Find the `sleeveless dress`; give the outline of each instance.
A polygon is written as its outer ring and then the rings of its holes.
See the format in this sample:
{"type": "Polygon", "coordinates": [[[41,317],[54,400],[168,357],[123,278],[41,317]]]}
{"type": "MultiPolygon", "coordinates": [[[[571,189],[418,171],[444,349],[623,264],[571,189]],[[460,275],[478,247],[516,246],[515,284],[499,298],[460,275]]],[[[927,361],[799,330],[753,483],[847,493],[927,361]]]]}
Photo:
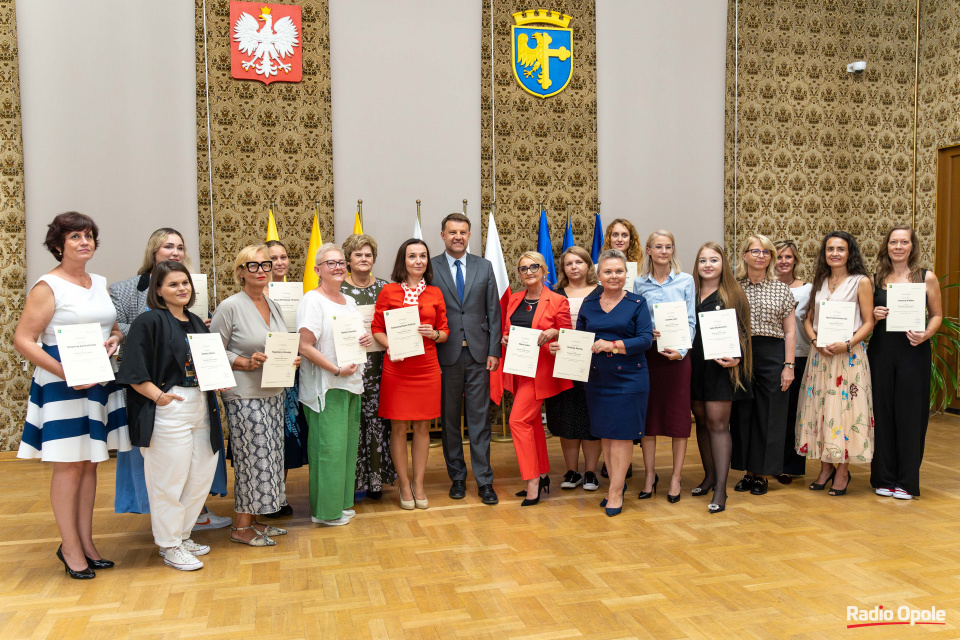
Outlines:
{"type": "MultiPolygon", "coordinates": [[[[52,462],[107,461],[111,449],[126,451],[131,448],[128,431],[123,391],[113,380],[80,391],[69,387],[65,380],[39,367],[35,367],[30,393],[23,435],[18,453],[18,458],[36,458],[52,462]]],[[[99,323],[105,342],[116,321],[116,312],[108,293],[106,280],[101,275],[89,274],[93,285],[87,289],[47,273],[39,279],[49,285],[54,294],[55,308],[53,316],[41,335],[42,349],[60,362],[55,331],[58,326],[88,323],[99,323]]]]}
{"type": "MultiPolygon", "coordinates": [[[[851,352],[825,357],[813,347],[808,357],[795,431],[797,453],[829,463],[868,462],[872,459],[874,446],[874,424],[871,376],[864,342],[852,346],[851,352]]],[[[844,280],[831,295],[826,279],[815,297],[813,328],[817,331],[819,318],[818,307],[825,300],[853,302],[857,305],[854,316],[854,332],[862,326],[861,312],[857,294],[859,283],[864,276],[852,275],[844,280]]]]}

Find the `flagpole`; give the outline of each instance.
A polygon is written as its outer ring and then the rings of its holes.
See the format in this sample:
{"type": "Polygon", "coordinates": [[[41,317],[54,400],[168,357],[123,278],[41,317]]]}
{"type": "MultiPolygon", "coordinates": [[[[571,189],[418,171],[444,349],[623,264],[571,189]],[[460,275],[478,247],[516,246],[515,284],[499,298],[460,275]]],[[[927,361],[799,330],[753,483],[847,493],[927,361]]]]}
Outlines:
{"type": "MultiPolygon", "coordinates": [[[[491,433],[491,441],[501,443],[512,442],[512,437],[508,430],[508,414],[506,406],[507,401],[505,397],[501,397],[500,405],[501,415],[501,433],[491,433]]],[[[495,221],[496,204],[494,200],[490,205],[491,218],[495,221]]],[[[488,226],[488,242],[490,232],[488,226]]],[[[499,365],[502,366],[502,359],[499,365]]],[[[486,252],[486,244],[485,249],[486,252]]]]}

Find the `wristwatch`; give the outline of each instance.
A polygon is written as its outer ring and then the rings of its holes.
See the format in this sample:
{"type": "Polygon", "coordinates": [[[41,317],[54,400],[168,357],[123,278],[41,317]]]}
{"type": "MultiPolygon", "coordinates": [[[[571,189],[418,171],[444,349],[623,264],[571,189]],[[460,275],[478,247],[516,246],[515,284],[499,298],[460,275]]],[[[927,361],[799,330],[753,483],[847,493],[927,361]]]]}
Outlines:
{"type": "Polygon", "coordinates": [[[850,340],[846,340],[848,341],[845,341],[846,347],[846,351],[849,353],[851,350],[851,344],[850,340]]]}
{"type": "Polygon", "coordinates": [[[793,362],[784,362],[783,365],[785,367],[793,369],[795,368],[795,363],[793,362]]]}

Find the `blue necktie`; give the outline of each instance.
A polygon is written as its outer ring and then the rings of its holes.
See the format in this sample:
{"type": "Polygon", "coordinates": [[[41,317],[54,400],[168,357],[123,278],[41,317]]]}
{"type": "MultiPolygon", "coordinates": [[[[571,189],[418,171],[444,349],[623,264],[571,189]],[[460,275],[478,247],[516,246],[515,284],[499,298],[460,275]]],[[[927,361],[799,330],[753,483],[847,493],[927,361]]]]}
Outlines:
{"type": "Polygon", "coordinates": [[[463,274],[461,267],[461,262],[458,258],[454,263],[457,269],[456,276],[456,284],[458,296],[461,303],[463,302],[465,285],[463,274]]]}

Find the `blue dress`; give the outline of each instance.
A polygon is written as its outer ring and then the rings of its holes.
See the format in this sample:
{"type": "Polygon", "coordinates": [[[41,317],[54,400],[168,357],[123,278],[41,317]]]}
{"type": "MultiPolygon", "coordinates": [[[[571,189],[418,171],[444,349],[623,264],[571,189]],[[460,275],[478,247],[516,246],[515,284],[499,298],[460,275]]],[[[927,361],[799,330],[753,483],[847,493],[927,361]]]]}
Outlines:
{"type": "Polygon", "coordinates": [[[578,317],[577,330],[595,332],[596,338],[609,341],[623,340],[625,353],[593,353],[589,379],[585,384],[587,406],[590,419],[590,431],[593,437],[620,440],[634,440],[643,437],[649,390],[649,377],[645,353],[653,343],[652,322],[646,299],[630,292],[608,313],[600,307],[600,293],[592,293],[583,301],[578,317]]]}

